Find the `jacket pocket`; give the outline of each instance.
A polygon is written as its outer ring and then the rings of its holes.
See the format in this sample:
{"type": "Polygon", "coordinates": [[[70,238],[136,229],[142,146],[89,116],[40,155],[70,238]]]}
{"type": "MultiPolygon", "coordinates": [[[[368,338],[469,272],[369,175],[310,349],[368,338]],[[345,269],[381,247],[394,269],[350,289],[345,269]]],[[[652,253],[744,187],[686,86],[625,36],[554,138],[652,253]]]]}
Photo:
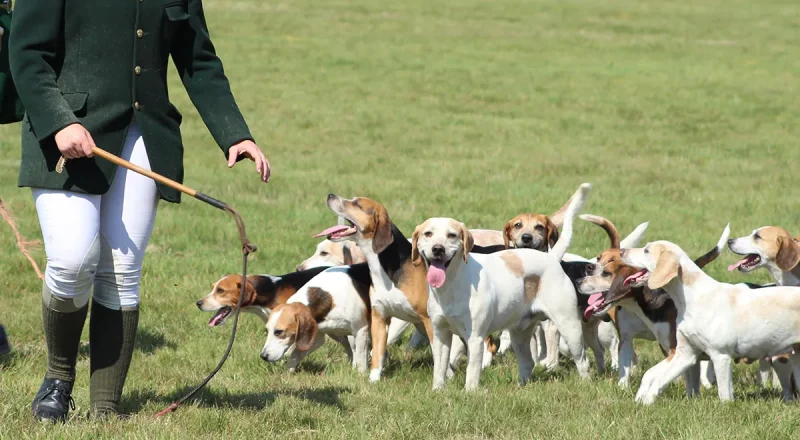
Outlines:
{"type": "Polygon", "coordinates": [[[178,3],[174,4],[168,5],[165,8],[165,12],[167,19],[171,22],[178,22],[188,20],[190,17],[187,11],[186,6],[182,3],[178,3]]]}
{"type": "Polygon", "coordinates": [[[63,93],[63,97],[70,108],[76,116],[81,117],[85,116],[86,114],[88,97],[88,93],[82,92],[73,92],[71,93],[63,93]]]}

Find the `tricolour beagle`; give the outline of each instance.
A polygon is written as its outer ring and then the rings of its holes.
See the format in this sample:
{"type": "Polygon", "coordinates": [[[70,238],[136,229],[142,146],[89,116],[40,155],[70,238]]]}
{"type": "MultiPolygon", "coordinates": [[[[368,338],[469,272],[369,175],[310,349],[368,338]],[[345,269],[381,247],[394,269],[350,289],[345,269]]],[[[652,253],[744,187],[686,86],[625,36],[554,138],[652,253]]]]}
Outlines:
{"type": "MultiPolygon", "coordinates": [[[[665,356],[672,356],[676,347],[677,317],[678,313],[673,300],[661,289],[653,291],[646,286],[636,287],[625,285],[623,281],[639,270],[622,263],[620,256],[620,248],[612,246],[598,257],[598,262],[590,267],[587,276],[577,281],[577,290],[584,295],[589,295],[589,304],[584,313],[588,316],[602,316],[617,309],[615,320],[620,339],[619,374],[619,386],[627,389],[636,357],[633,344],[634,339],[656,340],[665,356]]],[[[707,387],[714,383],[713,372],[706,361],[701,361],[699,372],[695,370],[687,372],[686,379],[687,394],[693,395],[699,392],[699,379],[707,387]]],[[[723,249],[730,230],[726,226],[716,246],[711,250],[694,261],[701,268],[716,259],[723,249]]]]}
{"type": "Polygon", "coordinates": [[[430,290],[428,309],[433,329],[432,345],[434,356],[433,389],[444,387],[453,335],[461,336],[467,343],[468,363],[467,367],[466,390],[473,390],[478,387],[486,337],[496,331],[509,330],[513,348],[518,360],[519,382],[524,385],[529,379],[532,371],[533,361],[529,346],[534,324],[542,319],[551,318],[569,346],[581,377],[588,378],[589,370],[582,339],[582,330],[572,283],[563,271],[560,262],[571,242],[573,218],[581,208],[591,188],[590,184],[582,184],[572,200],[565,216],[564,231],[550,254],[530,249],[510,249],[487,255],[477,255],[470,252],[473,247],[473,239],[464,224],[449,218],[432,218],[417,226],[412,237],[412,258],[414,264],[427,269],[427,280],[430,290]]]}
{"type": "Polygon", "coordinates": [[[644,248],[625,249],[621,251],[622,262],[641,270],[627,278],[625,282],[634,286],[646,285],[651,289],[663,288],[674,302],[678,311],[675,355],[667,358],[646,372],[636,396],[636,401],[645,404],[652,404],[659,393],[670,383],[695,364],[706,354],[712,361],[716,375],[720,400],[733,400],[732,363],[741,358],[758,359],[785,353],[790,356],[795,377],[800,377],[800,353],[796,353],[800,343],[800,288],[783,286],[765,287],[754,291],[745,285],[734,285],[718,282],[703,272],[679,246],[666,240],[647,243],[644,248]]]}
{"type": "Polygon", "coordinates": [[[366,264],[351,266],[340,266],[327,269],[312,279],[284,303],[274,308],[266,324],[267,338],[261,353],[262,359],[269,362],[279,361],[288,351],[289,357],[289,369],[292,373],[300,361],[306,356],[321,346],[326,335],[340,341],[347,341],[348,336],[355,337],[355,354],[348,353],[351,364],[361,372],[367,371],[370,311],[370,282],[368,269],[366,264]]]}
{"type": "MultiPolygon", "coordinates": [[[[371,301],[371,336],[372,348],[370,382],[380,380],[384,363],[387,343],[387,331],[392,318],[398,318],[410,322],[431,339],[433,334],[427,309],[428,290],[424,269],[411,263],[412,244],[392,222],[385,207],[376,201],[361,196],[348,200],[330,193],[327,200],[327,205],[336,215],[345,219],[349,225],[341,225],[332,227],[316,235],[336,242],[354,240],[366,257],[373,286],[371,301]]],[[[494,252],[503,246],[484,248],[481,252],[494,252]]],[[[487,352],[486,357],[491,358],[487,352]]]]}

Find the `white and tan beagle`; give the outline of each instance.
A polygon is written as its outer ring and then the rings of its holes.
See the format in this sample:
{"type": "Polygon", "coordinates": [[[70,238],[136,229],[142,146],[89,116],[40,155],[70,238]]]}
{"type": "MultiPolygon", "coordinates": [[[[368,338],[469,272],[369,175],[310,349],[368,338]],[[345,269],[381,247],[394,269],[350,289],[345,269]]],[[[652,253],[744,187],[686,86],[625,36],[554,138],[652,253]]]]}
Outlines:
{"type": "Polygon", "coordinates": [[[796,378],[800,376],[798,369],[800,355],[793,352],[800,342],[800,287],[766,287],[754,290],[745,285],[734,285],[718,282],[703,272],[679,246],[667,241],[650,242],[643,248],[625,249],[620,252],[623,263],[641,270],[626,279],[626,283],[636,287],[646,285],[651,289],[663,288],[674,302],[678,311],[675,355],[667,358],[646,372],[636,396],[636,402],[650,405],[665,387],[706,355],[711,359],[716,373],[719,399],[733,400],[732,362],[744,358],[756,359],[781,354],[790,355],[796,378]]]}
{"type": "Polygon", "coordinates": [[[549,254],[530,249],[514,249],[483,255],[472,253],[473,239],[464,224],[449,218],[430,218],[417,227],[412,237],[412,259],[415,265],[426,268],[429,288],[428,311],[433,329],[434,374],[433,389],[444,387],[453,335],[461,336],[467,343],[468,368],[465,389],[472,390],[478,388],[486,337],[495,331],[508,330],[518,362],[519,382],[523,385],[529,380],[533,365],[530,344],[533,327],[537,322],[548,318],[553,321],[566,341],[581,377],[589,378],[589,364],[585,354],[581,322],[577,312],[577,301],[572,283],[561,267],[561,261],[572,239],[573,218],[581,208],[591,188],[590,184],[582,184],[567,210],[563,234],[549,254]]]}

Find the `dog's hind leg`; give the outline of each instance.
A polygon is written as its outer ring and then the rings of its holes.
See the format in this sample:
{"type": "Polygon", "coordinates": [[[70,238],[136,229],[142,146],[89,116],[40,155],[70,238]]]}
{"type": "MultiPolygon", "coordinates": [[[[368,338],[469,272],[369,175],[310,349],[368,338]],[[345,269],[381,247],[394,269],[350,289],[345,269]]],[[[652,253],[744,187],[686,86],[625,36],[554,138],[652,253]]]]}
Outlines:
{"type": "Polygon", "coordinates": [[[349,338],[348,336],[338,335],[330,335],[329,337],[340,344],[343,347],[348,358],[348,362],[352,365],[354,364],[353,350],[352,349],[349,338]]]}
{"type": "Polygon", "coordinates": [[[706,362],[708,361],[701,361],[701,362],[697,362],[693,365],[687,368],[684,374],[685,384],[686,391],[687,397],[694,397],[698,396],[700,392],[701,372],[701,366],[702,362],[706,362]]]}
{"type": "Polygon", "coordinates": [[[511,339],[508,330],[503,330],[500,335],[500,344],[497,353],[501,355],[507,351],[511,344],[511,339]]]}
{"type": "Polygon", "coordinates": [[[447,374],[447,378],[449,379],[453,377],[460,363],[461,359],[467,351],[467,348],[463,340],[459,336],[454,334],[452,338],[452,342],[450,346],[450,351],[447,374]]]}
{"type": "Polygon", "coordinates": [[[771,375],[772,367],[769,361],[763,358],[758,360],[758,373],[756,377],[756,383],[766,388],[769,388],[771,384],[771,375]]]}
{"type": "Polygon", "coordinates": [[[544,332],[544,341],[546,356],[543,362],[548,370],[552,370],[558,367],[559,363],[559,327],[550,319],[540,322],[544,332]]]}
{"type": "Polygon", "coordinates": [[[530,380],[534,365],[533,357],[530,349],[533,330],[533,326],[523,330],[516,330],[510,331],[511,343],[517,359],[518,365],[518,379],[520,386],[524,385],[530,380]]]}
{"type": "Polygon", "coordinates": [[[585,345],[591,348],[593,352],[598,373],[602,375],[605,371],[605,348],[600,342],[598,335],[598,327],[595,325],[586,325],[583,329],[584,341],[585,345]]]}
{"type": "MultiPolygon", "coordinates": [[[[572,310],[571,313],[561,315],[557,314],[553,314],[550,319],[567,344],[569,351],[575,363],[579,374],[582,379],[590,379],[589,362],[586,356],[583,338],[583,326],[576,314],[572,310]]],[[[556,358],[558,354],[558,339],[556,339],[555,350],[556,348],[556,358]]],[[[549,350],[549,341],[548,343],[548,352],[549,350]]]]}
{"type": "Polygon", "coordinates": [[[787,402],[792,401],[793,399],[792,382],[793,364],[788,359],[782,358],[773,358],[772,363],[772,367],[779,379],[782,390],[782,399],[787,402]]]}
{"type": "Polygon", "coordinates": [[[395,344],[409,327],[411,325],[409,322],[401,320],[394,318],[391,322],[388,328],[387,345],[388,346],[395,344]]]}
{"type": "Polygon", "coordinates": [[[357,369],[359,373],[367,372],[368,366],[369,337],[370,329],[368,325],[367,325],[359,329],[355,333],[355,339],[356,347],[353,365],[357,369]]]}

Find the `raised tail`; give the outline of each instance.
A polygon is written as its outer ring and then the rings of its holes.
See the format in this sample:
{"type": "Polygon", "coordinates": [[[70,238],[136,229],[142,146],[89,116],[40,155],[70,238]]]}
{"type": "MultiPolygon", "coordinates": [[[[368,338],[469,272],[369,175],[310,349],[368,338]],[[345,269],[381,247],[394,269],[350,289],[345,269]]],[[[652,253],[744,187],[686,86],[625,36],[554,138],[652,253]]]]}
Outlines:
{"type": "Polygon", "coordinates": [[[637,247],[649,225],[649,222],[644,222],[639,225],[627,236],[621,240],[620,245],[621,248],[632,248],[637,247]]]}
{"type": "Polygon", "coordinates": [[[597,225],[604,229],[608,236],[610,241],[610,248],[615,249],[620,249],[620,242],[617,229],[611,221],[603,217],[590,214],[584,214],[579,216],[580,219],[597,225]]]}
{"type": "Polygon", "coordinates": [[[564,215],[564,224],[563,229],[558,240],[549,253],[554,255],[558,261],[562,260],[568,249],[571,243],[573,232],[573,228],[574,218],[583,207],[592,187],[590,183],[583,183],[576,192],[574,196],[570,199],[571,201],[564,215]]]}
{"type": "Polygon", "coordinates": [[[716,259],[721,253],[725,246],[730,234],[730,224],[727,224],[715,248],[703,255],[694,260],[695,264],[699,267],[702,268],[716,259]]]}

